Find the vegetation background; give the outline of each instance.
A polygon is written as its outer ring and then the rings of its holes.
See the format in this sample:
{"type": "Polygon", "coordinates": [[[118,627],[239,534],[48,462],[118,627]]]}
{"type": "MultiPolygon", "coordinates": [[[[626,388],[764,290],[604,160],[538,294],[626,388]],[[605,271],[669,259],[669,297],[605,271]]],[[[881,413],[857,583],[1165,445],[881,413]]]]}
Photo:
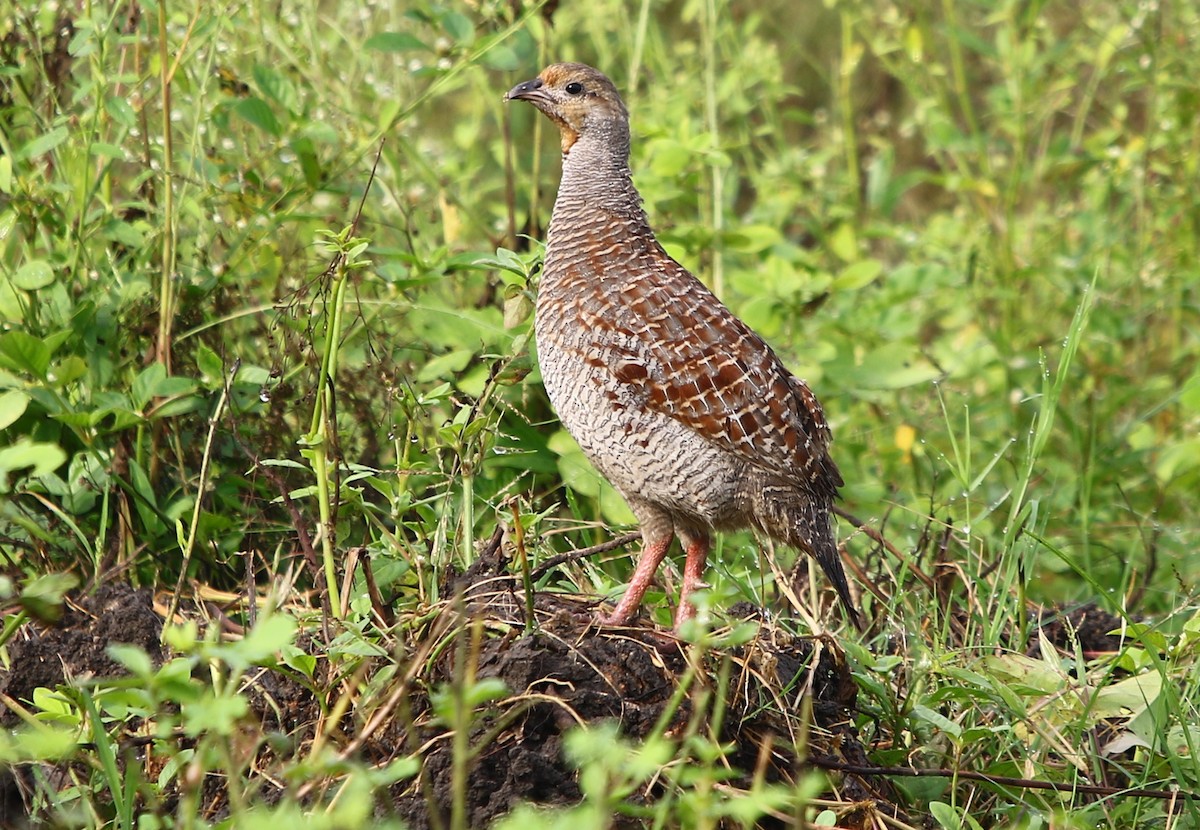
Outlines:
{"type": "MultiPolygon", "coordinates": [[[[632,517],[553,419],[530,351],[531,297],[558,173],[557,136],[530,108],[502,104],[502,93],[553,60],[584,60],[613,76],[632,112],[634,177],[667,250],[712,286],[820,395],[833,425],[847,511],[890,541],[890,550],[847,523],[842,528],[873,618],[888,621],[854,653],[863,693],[907,738],[891,761],[923,748],[931,765],[1003,763],[1028,775],[1101,777],[1119,754],[1132,786],[1196,789],[1195,581],[1200,482],[1200,200],[1200,5],[1182,0],[1099,2],[634,2],[162,3],[9,4],[0,14],[0,521],[6,642],[32,616],[54,616],[67,589],[121,579],[173,593],[181,583],[225,592],[254,581],[280,605],[310,603],[319,559],[337,617],[370,619],[366,579],[347,557],[368,555],[379,587],[403,616],[443,600],[446,570],[465,567],[496,527],[521,530],[535,559],[608,539],[632,517]],[[1118,655],[1022,655],[1037,638],[1027,603],[1091,603],[1128,621],[1118,655]],[[1094,729],[1114,718],[1128,743],[1107,751],[1094,729]],[[1100,691],[1123,677],[1137,681],[1116,704],[1099,706],[1100,691]],[[898,671],[906,676],[903,702],[887,686],[898,671]]],[[[1198,814],[1141,801],[993,798],[977,812],[947,790],[940,826],[1197,826],[1198,814]]],[[[774,594],[751,536],[727,534],[713,576],[713,610],[774,594]]],[[[615,593],[627,559],[575,561],[554,571],[544,587],[615,593]]],[[[7,737],[1,761],[54,754],[7,737]]],[[[82,786],[45,809],[102,798],[82,786]]],[[[86,706],[73,698],[78,728],[89,722],[86,706]]]]}

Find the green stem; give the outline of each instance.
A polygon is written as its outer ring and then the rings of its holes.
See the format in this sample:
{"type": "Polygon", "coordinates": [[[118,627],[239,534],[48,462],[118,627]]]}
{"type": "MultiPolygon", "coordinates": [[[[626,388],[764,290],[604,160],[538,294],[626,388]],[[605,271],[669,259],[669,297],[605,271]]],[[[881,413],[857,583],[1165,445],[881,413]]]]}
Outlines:
{"type": "Polygon", "coordinates": [[[715,0],[706,0],[705,7],[704,58],[706,126],[710,136],[710,146],[712,153],[710,159],[712,228],[715,242],[711,248],[712,288],[717,295],[723,295],[723,266],[722,243],[724,220],[723,174],[718,156],[720,145],[720,130],[716,89],[716,76],[717,60],[715,52],[716,31],[718,18],[715,0]]]}
{"type": "Polygon", "coordinates": [[[319,387],[309,434],[312,464],[316,480],[319,515],[321,524],[321,539],[325,579],[332,613],[336,618],[341,616],[341,605],[335,558],[336,533],[332,518],[328,448],[332,429],[336,427],[336,413],[334,397],[334,380],[336,376],[339,344],[344,314],[344,297],[348,282],[348,273],[343,259],[337,265],[330,299],[332,314],[326,314],[325,347],[318,379],[319,387]]]}
{"type": "Polygon", "coordinates": [[[159,46],[161,90],[161,127],[163,140],[162,239],[159,308],[159,320],[156,349],[156,359],[170,372],[170,341],[173,324],[174,302],[172,283],[175,256],[173,186],[172,178],[173,156],[171,117],[171,83],[170,74],[172,63],[167,43],[167,0],[159,0],[159,46]]]}
{"type": "Polygon", "coordinates": [[[474,526],[474,512],[473,508],[474,490],[474,477],[468,466],[464,471],[462,479],[462,525],[461,542],[464,563],[472,563],[475,555],[473,530],[474,526]]]}
{"type": "Polygon", "coordinates": [[[849,12],[843,11],[841,15],[841,58],[838,76],[840,107],[842,119],[843,140],[846,159],[846,170],[848,178],[848,188],[857,214],[861,208],[860,199],[861,188],[854,113],[852,80],[858,61],[854,48],[853,35],[853,22],[849,12]]]}

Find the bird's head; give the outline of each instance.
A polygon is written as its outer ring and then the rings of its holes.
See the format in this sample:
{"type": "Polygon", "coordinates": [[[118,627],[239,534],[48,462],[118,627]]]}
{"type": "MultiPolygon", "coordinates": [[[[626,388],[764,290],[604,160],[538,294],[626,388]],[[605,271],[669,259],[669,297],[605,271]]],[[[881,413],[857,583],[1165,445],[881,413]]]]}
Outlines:
{"type": "Polygon", "coordinates": [[[505,101],[518,100],[528,101],[553,121],[560,130],[563,154],[567,154],[579,139],[589,135],[622,136],[628,143],[628,113],[612,81],[599,71],[586,65],[575,63],[556,63],[547,67],[534,79],[518,84],[505,95],[505,101]]]}

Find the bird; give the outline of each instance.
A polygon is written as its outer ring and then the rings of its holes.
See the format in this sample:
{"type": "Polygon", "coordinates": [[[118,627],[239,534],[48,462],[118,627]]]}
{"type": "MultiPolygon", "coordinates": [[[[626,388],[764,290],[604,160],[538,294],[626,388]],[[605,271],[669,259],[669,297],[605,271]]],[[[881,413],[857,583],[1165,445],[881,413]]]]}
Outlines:
{"type": "Polygon", "coordinates": [[[676,632],[695,614],[692,593],[701,588],[714,530],[753,528],[816,559],[853,623],[860,624],[838,550],[831,508],[845,482],[830,454],[832,431],[819,401],[807,384],[790,373],[771,347],[687,269],[667,254],[652,230],[630,168],[631,135],[628,111],[614,83],[599,70],[577,62],[551,63],[534,78],[512,87],[503,100],[529,102],[559,128],[563,168],[547,234],[535,312],[535,339],[543,383],[557,416],[594,466],[624,498],[640,525],[643,549],[624,594],[612,612],[595,618],[601,626],[625,626],[635,615],[676,535],[686,552],[680,598],[674,620],[676,632]]]}

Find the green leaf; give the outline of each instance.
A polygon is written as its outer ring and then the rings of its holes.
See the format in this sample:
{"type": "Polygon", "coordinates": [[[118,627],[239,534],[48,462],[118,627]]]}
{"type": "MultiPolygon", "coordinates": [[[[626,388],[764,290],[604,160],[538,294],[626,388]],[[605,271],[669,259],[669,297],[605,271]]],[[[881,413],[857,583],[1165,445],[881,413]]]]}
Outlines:
{"type": "Polygon", "coordinates": [[[88,146],[88,151],[91,156],[100,159],[124,159],[126,156],[124,149],[118,145],[105,142],[95,142],[88,146]]]}
{"type": "Polygon", "coordinates": [[[290,653],[286,652],[283,660],[284,664],[300,672],[310,679],[313,677],[317,663],[317,658],[298,649],[289,649],[290,653]]]}
{"type": "Polygon", "coordinates": [[[141,230],[135,226],[124,221],[114,219],[105,225],[103,232],[105,238],[131,249],[141,249],[145,244],[145,237],[141,230]]]}
{"type": "Polygon", "coordinates": [[[78,579],[74,575],[65,573],[49,573],[36,578],[23,588],[19,597],[19,602],[24,609],[39,620],[54,621],[61,617],[66,593],[78,585],[78,579]]]}
{"type": "Polygon", "coordinates": [[[282,127],[268,104],[256,97],[249,97],[238,100],[233,107],[233,111],[244,120],[261,130],[273,136],[281,135],[282,127]]]}
{"type": "Polygon", "coordinates": [[[934,801],[929,803],[929,812],[943,830],[981,830],[979,823],[970,816],[943,802],[934,801]]]}
{"type": "Polygon", "coordinates": [[[12,160],[11,156],[5,155],[0,157],[0,192],[7,194],[11,194],[13,181],[12,170],[12,160]]]}
{"type": "Polygon", "coordinates": [[[509,329],[514,328],[527,320],[534,313],[534,303],[525,292],[520,292],[509,297],[504,300],[504,328],[509,329]]]}
{"type": "Polygon", "coordinates": [[[848,222],[840,223],[829,237],[827,243],[830,250],[840,259],[849,263],[854,262],[859,259],[857,237],[853,225],[848,222]]]}
{"type": "Polygon", "coordinates": [[[651,171],[657,176],[668,179],[677,177],[686,169],[695,155],[690,148],[676,140],[668,139],[662,139],[654,142],[649,150],[651,171]]]}
{"type": "Polygon", "coordinates": [[[767,249],[782,241],[782,235],[778,229],[769,225],[742,225],[735,230],[726,232],[724,236],[725,244],[733,249],[749,253],[757,253],[767,249]]]}
{"type": "Polygon", "coordinates": [[[396,52],[416,50],[430,51],[428,46],[417,38],[410,34],[402,32],[382,32],[372,36],[365,41],[363,48],[386,52],[396,52]]]}
{"type": "Polygon", "coordinates": [[[853,385],[861,389],[898,389],[929,382],[941,376],[941,371],[924,359],[919,357],[910,361],[906,350],[890,346],[876,349],[863,356],[859,364],[850,370],[853,385]]]}
{"type": "Polygon", "coordinates": [[[149,678],[154,674],[154,668],[151,659],[144,649],[136,646],[124,643],[111,643],[106,647],[106,652],[112,659],[120,664],[136,677],[144,679],[149,678]]]}
{"type": "Polygon", "coordinates": [[[274,663],[277,653],[293,642],[297,628],[297,623],[293,618],[281,613],[275,613],[258,621],[254,627],[240,640],[221,648],[218,653],[233,667],[239,669],[248,666],[274,663]]]}
{"type": "Polygon", "coordinates": [[[190,736],[194,737],[210,732],[219,735],[232,735],[239,721],[249,713],[249,703],[243,695],[220,696],[206,695],[199,700],[182,707],[184,731],[190,736]]]}
{"type": "Polygon", "coordinates": [[[133,406],[136,411],[143,411],[156,394],[156,388],[166,377],[166,368],[160,363],[155,362],[143,369],[135,379],[131,388],[133,406]]]}
{"type": "Polygon", "coordinates": [[[35,138],[29,142],[15,154],[18,160],[35,158],[50,152],[68,138],[69,132],[67,126],[60,126],[49,132],[35,138]]]}
{"type": "Polygon", "coordinates": [[[516,53],[510,46],[499,44],[489,49],[484,55],[482,59],[485,65],[492,69],[504,71],[513,71],[521,67],[521,62],[516,53]]]}
{"type": "Polygon", "coordinates": [[[444,29],[451,37],[461,45],[468,45],[474,40],[475,34],[474,26],[469,18],[457,11],[447,10],[441,15],[441,22],[444,29]]]}
{"type": "Polygon", "coordinates": [[[503,679],[492,677],[479,680],[466,689],[464,695],[464,702],[468,707],[475,708],[485,703],[505,697],[508,693],[508,689],[503,679]]]}
{"type": "Polygon", "coordinates": [[[18,390],[11,390],[0,395],[0,430],[5,429],[16,421],[25,411],[30,400],[28,395],[18,390]]]}
{"type": "Polygon", "coordinates": [[[111,96],[105,100],[105,109],[109,116],[117,123],[127,128],[134,128],[137,124],[137,113],[125,97],[111,96]]]}
{"type": "Polygon", "coordinates": [[[1150,449],[1156,446],[1158,442],[1158,437],[1153,425],[1147,422],[1142,422],[1134,426],[1127,436],[1126,440],[1131,449],[1138,451],[1150,449]]]}
{"type": "Polygon", "coordinates": [[[174,651],[182,653],[190,653],[196,646],[199,641],[198,626],[195,621],[189,620],[183,623],[164,625],[162,632],[162,640],[174,651]]]}
{"type": "Polygon", "coordinates": [[[51,284],[54,280],[54,271],[48,262],[39,259],[28,262],[20,268],[12,278],[12,284],[19,289],[27,291],[35,291],[51,284]]]}
{"type": "Polygon", "coordinates": [[[428,382],[461,372],[469,363],[474,354],[472,349],[462,348],[434,358],[427,362],[417,374],[416,378],[417,382],[428,382]]]}
{"type": "Polygon", "coordinates": [[[1192,472],[1200,467],[1200,438],[1191,438],[1175,444],[1162,452],[1159,462],[1155,465],[1154,472],[1160,482],[1166,483],[1179,476],[1192,472]]]}
{"type": "Polygon", "coordinates": [[[166,525],[159,514],[157,498],[157,494],[150,482],[149,476],[142,465],[134,459],[130,463],[128,471],[129,481],[139,497],[132,500],[140,520],[148,533],[155,536],[162,533],[166,530],[166,525]]]}
{"type": "Polygon", "coordinates": [[[9,764],[32,761],[56,761],[67,758],[73,754],[77,746],[76,736],[79,719],[76,715],[69,728],[61,729],[40,725],[14,731],[0,730],[0,764],[9,764]]]}
{"type": "Polygon", "coordinates": [[[1094,715],[1097,719],[1127,716],[1139,713],[1155,702],[1162,695],[1163,685],[1163,676],[1155,670],[1127,678],[1097,690],[1093,698],[1094,715]]]}
{"type": "Polygon", "coordinates": [[[299,97],[290,80],[284,75],[267,66],[259,64],[252,69],[256,84],[261,92],[292,114],[298,110],[299,97]]]}
{"type": "Polygon", "coordinates": [[[76,725],[80,722],[79,712],[70,700],[57,691],[44,687],[36,687],[32,695],[32,703],[37,712],[35,716],[39,722],[47,722],[76,725]]]}
{"type": "Polygon", "coordinates": [[[495,255],[491,257],[479,257],[474,259],[471,264],[477,267],[500,269],[522,277],[528,277],[529,267],[516,252],[502,247],[496,249],[495,255]]]}
{"type": "Polygon", "coordinates": [[[67,462],[67,455],[57,444],[45,442],[36,442],[24,437],[14,444],[0,449],[0,493],[8,491],[8,476],[11,472],[31,468],[30,475],[36,477],[50,474],[67,462]]]}
{"type": "Polygon", "coordinates": [[[224,378],[224,368],[221,359],[213,349],[204,344],[199,344],[196,351],[196,361],[197,367],[204,381],[211,384],[221,385],[224,378]]]}
{"type": "Polygon", "coordinates": [[[952,737],[958,737],[961,733],[961,726],[957,723],[925,706],[915,705],[912,711],[914,717],[932,725],[952,737]]]}
{"type": "Polygon", "coordinates": [[[866,286],[873,282],[883,271],[883,263],[874,259],[866,259],[854,263],[848,266],[834,278],[831,286],[833,290],[852,291],[866,286]]]}

